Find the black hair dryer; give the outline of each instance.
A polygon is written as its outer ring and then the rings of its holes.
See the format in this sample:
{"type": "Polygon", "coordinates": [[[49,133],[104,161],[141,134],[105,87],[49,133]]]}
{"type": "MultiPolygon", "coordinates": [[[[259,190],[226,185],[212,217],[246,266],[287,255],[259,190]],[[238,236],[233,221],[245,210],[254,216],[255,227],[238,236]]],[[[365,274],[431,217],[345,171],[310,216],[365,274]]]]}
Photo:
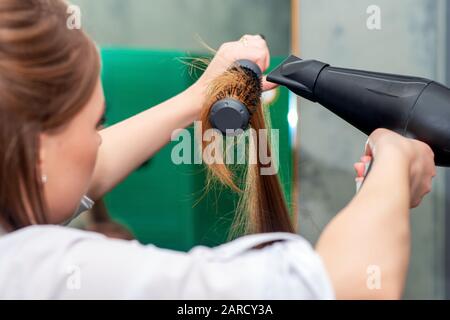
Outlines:
{"type": "Polygon", "coordinates": [[[404,136],[420,140],[428,144],[434,152],[436,165],[450,167],[450,89],[431,80],[415,77],[338,68],[316,60],[303,60],[295,56],[291,56],[267,76],[268,81],[282,85],[286,87],[296,94],[313,102],[317,102],[369,136],[376,128],[385,128],[395,131],[404,136]]]}

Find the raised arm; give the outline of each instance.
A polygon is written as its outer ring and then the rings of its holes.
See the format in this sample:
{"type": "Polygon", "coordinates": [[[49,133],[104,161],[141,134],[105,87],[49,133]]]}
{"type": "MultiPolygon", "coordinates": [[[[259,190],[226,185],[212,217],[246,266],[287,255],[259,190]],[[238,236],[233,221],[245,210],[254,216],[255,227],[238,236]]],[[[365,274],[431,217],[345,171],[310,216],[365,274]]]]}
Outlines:
{"type": "Polygon", "coordinates": [[[370,136],[368,151],[374,158],[372,169],[360,191],[348,205],[328,225],[319,239],[316,249],[322,257],[331,279],[338,299],[396,299],[401,297],[409,262],[410,248],[410,224],[409,209],[418,205],[424,195],[431,190],[431,181],[435,171],[432,151],[428,146],[418,141],[404,138],[397,134],[385,129],[379,129],[370,136]]]}
{"type": "MultiPolygon", "coordinates": [[[[198,116],[203,105],[206,87],[211,80],[226,70],[235,61],[239,59],[249,59],[258,64],[264,72],[268,67],[270,59],[269,51],[266,42],[259,36],[249,36],[245,36],[246,41],[238,41],[226,43],[221,46],[216,55],[203,75],[193,86],[171,99],[159,105],[149,109],[133,117],[101,131],[102,141],[93,178],[88,194],[94,200],[101,197],[110,190],[161,148],[170,141],[171,135],[175,130],[189,126],[198,116]]],[[[263,86],[266,90],[275,86],[263,80],[263,86]]]]}

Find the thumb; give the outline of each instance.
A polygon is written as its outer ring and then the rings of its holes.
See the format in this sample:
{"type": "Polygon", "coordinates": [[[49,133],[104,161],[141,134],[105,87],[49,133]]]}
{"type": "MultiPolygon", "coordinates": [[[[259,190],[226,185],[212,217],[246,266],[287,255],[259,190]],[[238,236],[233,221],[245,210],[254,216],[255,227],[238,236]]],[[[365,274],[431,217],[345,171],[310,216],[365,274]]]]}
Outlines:
{"type": "Polygon", "coordinates": [[[268,91],[274,89],[278,87],[278,84],[277,84],[267,81],[267,76],[264,76],[262,79],[262,87],[263,91],[268,91]]]}

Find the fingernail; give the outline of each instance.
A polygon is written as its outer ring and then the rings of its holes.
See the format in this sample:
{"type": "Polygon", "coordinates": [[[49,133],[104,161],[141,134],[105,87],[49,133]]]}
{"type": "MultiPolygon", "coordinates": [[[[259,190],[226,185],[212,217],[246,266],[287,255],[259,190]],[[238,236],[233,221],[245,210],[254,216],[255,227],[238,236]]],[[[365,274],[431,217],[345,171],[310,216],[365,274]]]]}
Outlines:
{"type": "Polygon", "coordinates": [[[364,163],[360,162],[358,162],[354,164],[354,168],[358,177],[363,177],[365,167],[364,163]]]}
{"type": "Polygon", "coordinates": [[[360,160],[364,163],[369,162],[371,161],[371,157],[369,156],[362,156],[360,160]]]}

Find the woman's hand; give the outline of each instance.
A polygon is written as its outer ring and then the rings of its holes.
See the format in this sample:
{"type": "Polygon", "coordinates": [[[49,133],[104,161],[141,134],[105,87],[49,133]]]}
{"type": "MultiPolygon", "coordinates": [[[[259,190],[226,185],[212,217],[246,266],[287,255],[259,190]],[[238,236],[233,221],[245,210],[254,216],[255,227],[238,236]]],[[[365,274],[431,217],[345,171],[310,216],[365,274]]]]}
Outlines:
{"type": "MultiPolygon", "coordinates": [[[[258,65],[263,73],[268,69],[270,62],[270,53],[266,42],[261,35],[245,35],[238,41],[224,43],[220,47],[215,56],[202,76],[196,84],[202,86],[200,87],[206,88],[211,81],[224,72],[236,61],[242,59],[247,59],[252,61],[258,65]]],[[[277,85],[266,81],[266,77],[263,77],[262,83],[264,91],[275,88],[277,85]]]]}
{"type": "Polygon", "coordinates": [[[352,200],[326,227],[319,240],[316,247],[323,260],[328,272],[338,299],[399,299],[402,295],[409,263],[411,235],[410,228],[410,208],[418,206],[422,199],[431,189],[431,181],[435,173],[434,155],[429,146],[416,140],[405,138],[398,134],[386,129],[377,129],[369,137],[366,147],[366,155],[361,159],[361,163],[355,166],[359,176],[363,175],[365,162],[372,160],[373,164],[362,188],[352,200]],[[373,284],[372,279],[379,283],[378,287],[373,284]]]}
{"type": "Polygon", "coordinates": [[[349,204],[332,219],[320,237],[316,247],[329,274],[337,299],[398,299],[402,296],[409,264],[411,236],[410,221],[410,208],[418,206],[423,198],[431,189],[431,181],[435,173],[434,155],[430,148],[425,144],[416,140],[405,138],[398,134],[386,129],[377,129],[369,137],[366,147],[365,157],[361,159],[361,163],[355,166],[359,176],[363,175],[365,163],[372,160],[373,164],[362,188],[349,204]]]}
{"type": "MultiPolygon", "coordinates": [[[[409,168],[410,200],[410,207],[415,208],[420,204],[424,196],[431,191],[433,177],[437,174],[434,161],[434,154],[430,147],[426,144],[417,140],[406,138],[392,131],[385,129],[376,129],[369,137],[366,147],[365,156],[361,160],[365,162],[372,157],[375,161],[380,153],[388,154],[392,152],[400,151],[404,157],[409,168]]],[[[361,172],[361,162],[355,165],[359,177],[361,172]]]]}

